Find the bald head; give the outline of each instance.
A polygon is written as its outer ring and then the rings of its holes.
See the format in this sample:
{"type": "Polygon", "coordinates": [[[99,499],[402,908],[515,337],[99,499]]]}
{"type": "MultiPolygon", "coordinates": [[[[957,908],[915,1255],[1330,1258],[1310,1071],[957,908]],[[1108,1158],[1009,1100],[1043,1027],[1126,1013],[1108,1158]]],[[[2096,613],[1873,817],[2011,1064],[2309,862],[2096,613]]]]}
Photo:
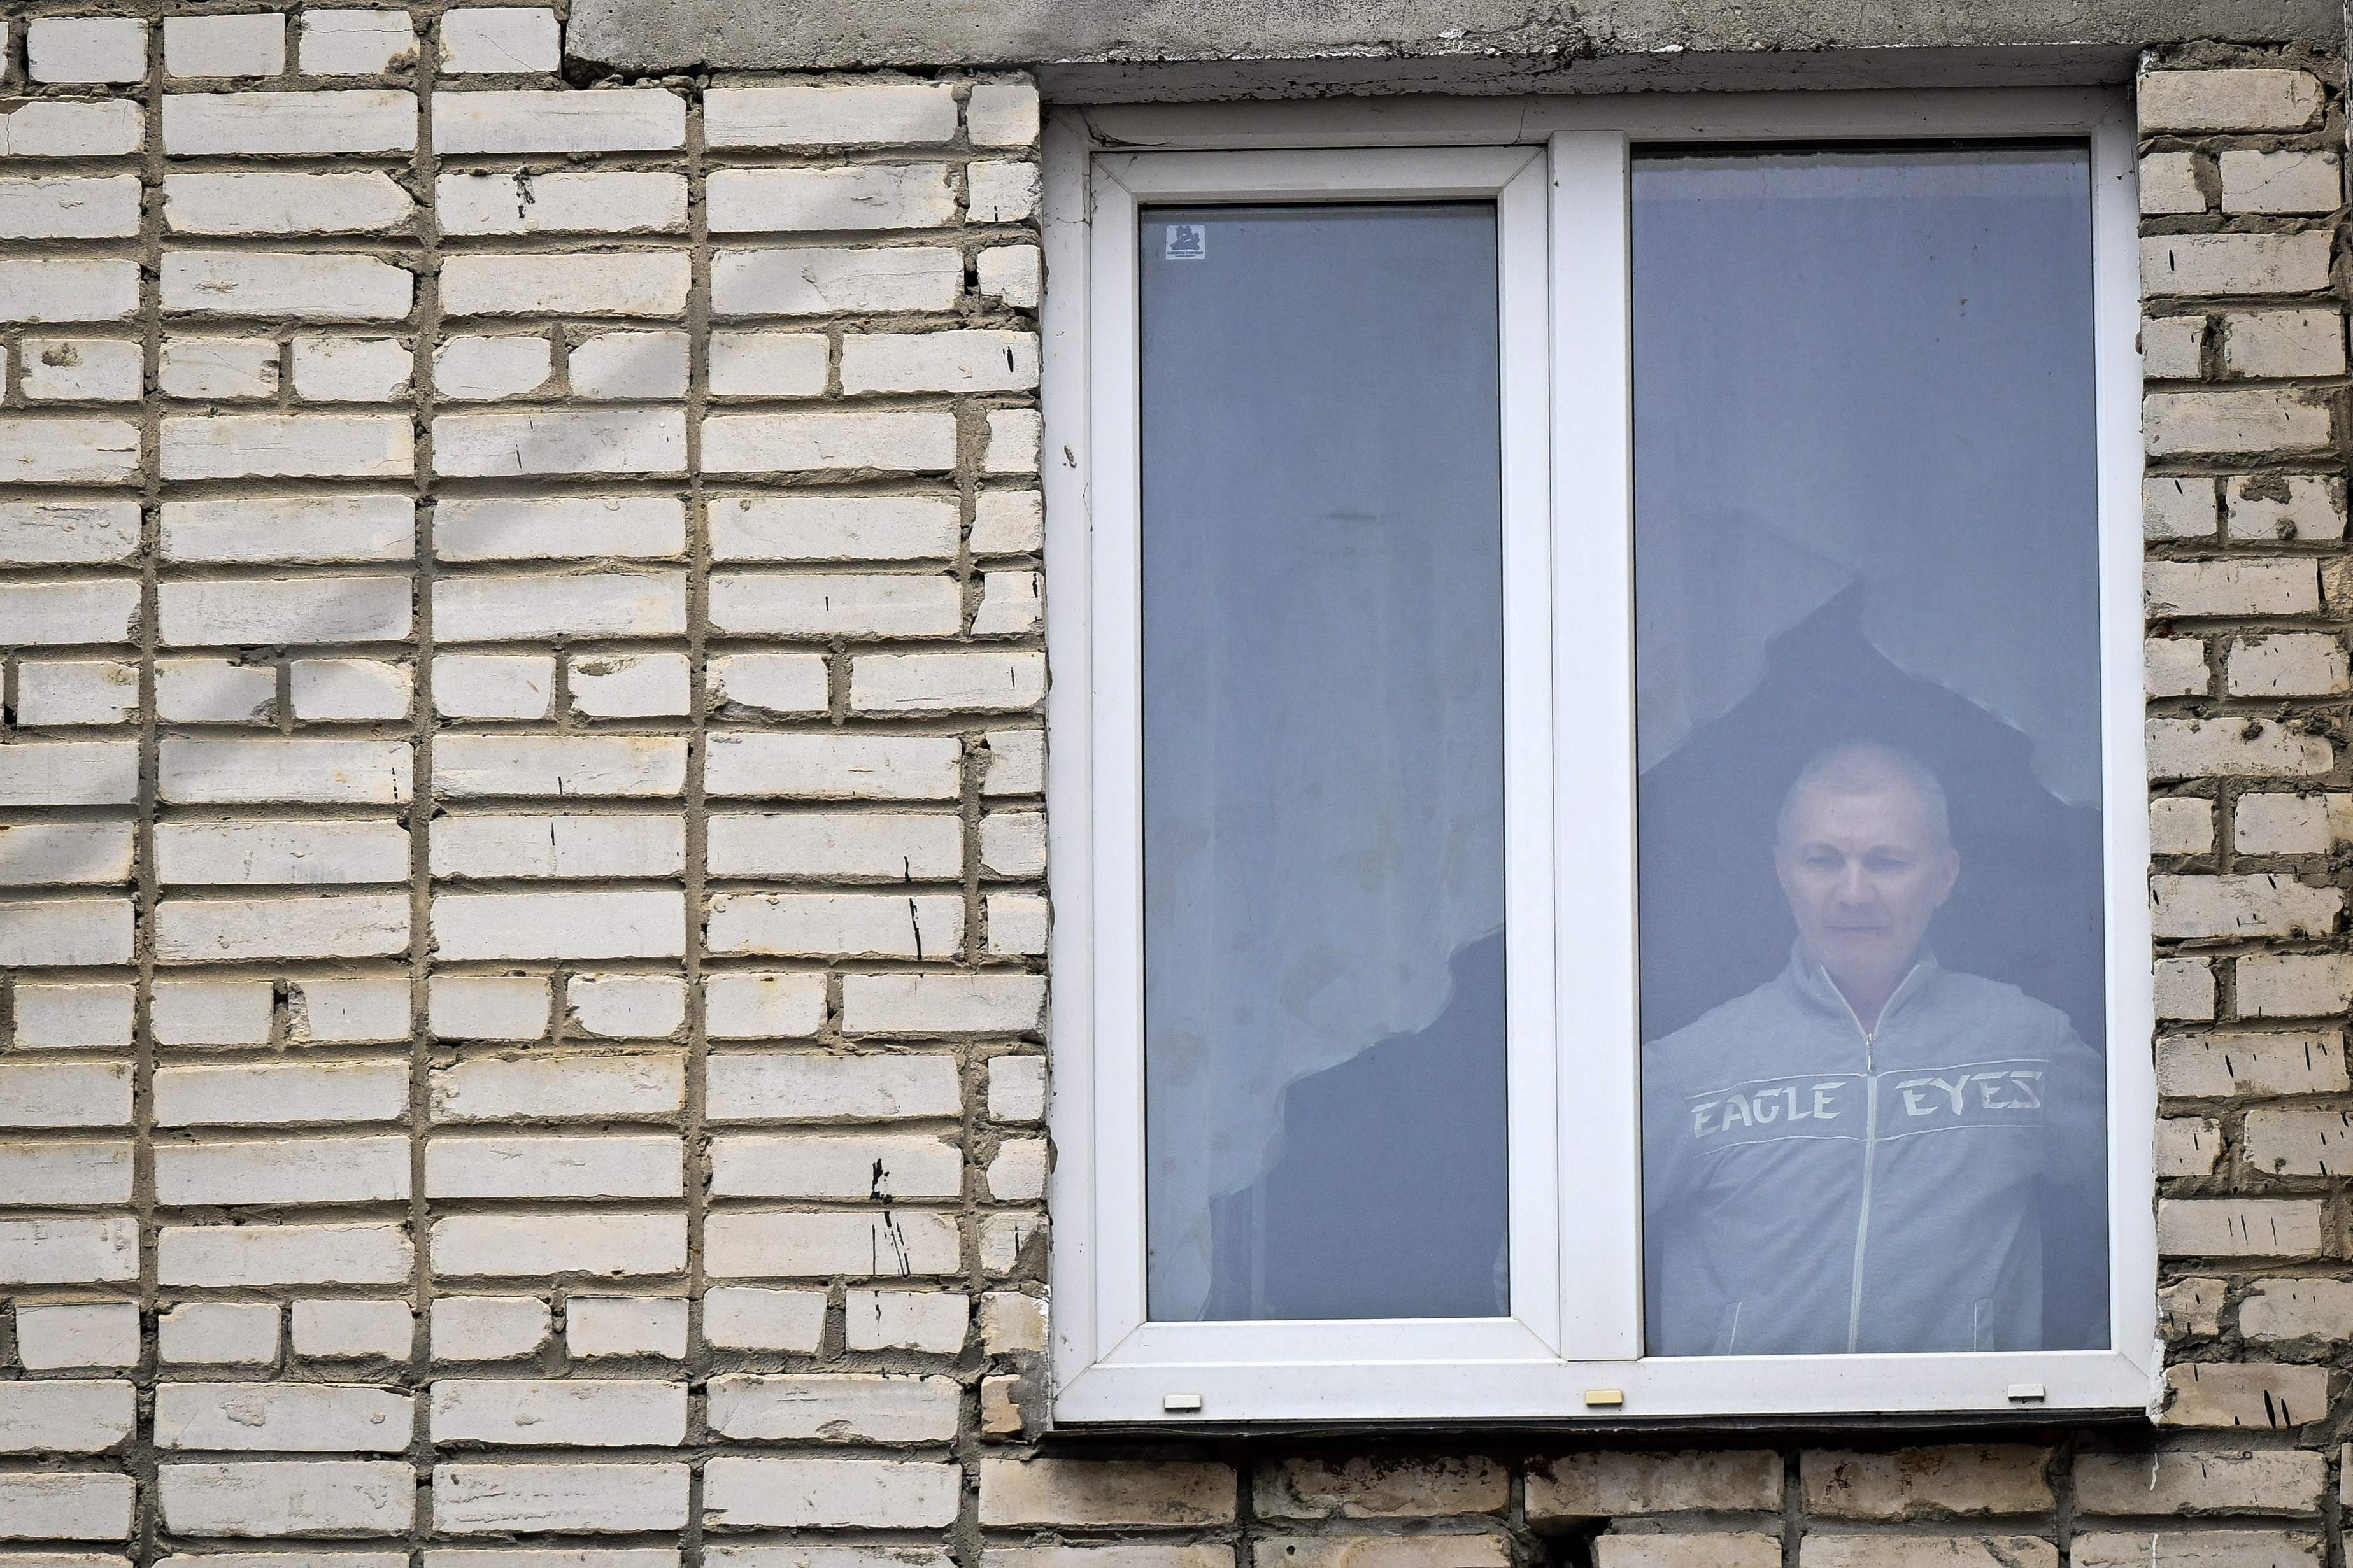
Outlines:
{"type": "Polygon", "coordinates": [[[1806,764],[1785,795],[1777,825],[1776,846],[1788,847],[1794,826],[1816,795],[1850,797],[1888,795],[1902,795],[1916,805],[1933,848],[1950,847],[1949,811],[1946,793],[1934,773],[1916,755],[1876,742],[1854,741],[1837,744],[1818,753],[1806,764]]]}

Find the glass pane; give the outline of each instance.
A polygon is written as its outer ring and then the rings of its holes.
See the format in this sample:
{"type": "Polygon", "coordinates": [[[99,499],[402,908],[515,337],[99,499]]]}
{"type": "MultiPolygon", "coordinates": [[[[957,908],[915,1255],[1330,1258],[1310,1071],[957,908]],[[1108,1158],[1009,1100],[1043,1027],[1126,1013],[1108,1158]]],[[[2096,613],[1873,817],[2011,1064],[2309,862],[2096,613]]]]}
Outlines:
{"type": "Polygon", "coordinates": [[[2000,148],[1644,156],[1633,173],[1640,864],[1648,1349],[1671,1355],[2083,1349],[2106,1345],[2103,934],[2090,180],[2083,148],[2000,148]]]}
{"type": "Polygon", "coordinates": [[[1390,205],[1147,210],[1141,222],[1145,1003],[1150,1314],[1159,1320],[1494,1316],[1506,1310],[1498,253],[1492,205],[1390,205]]]}

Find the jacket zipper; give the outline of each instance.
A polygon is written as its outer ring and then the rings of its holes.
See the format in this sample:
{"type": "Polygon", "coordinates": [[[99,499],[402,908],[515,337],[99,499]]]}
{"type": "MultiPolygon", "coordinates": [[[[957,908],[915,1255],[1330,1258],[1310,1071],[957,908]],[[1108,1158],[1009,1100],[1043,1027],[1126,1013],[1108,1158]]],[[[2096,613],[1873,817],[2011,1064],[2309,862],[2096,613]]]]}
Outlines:
{"type": "Polygon", "coordinates": [[[1875,1163],[1878,1094],[1874,1053],[1875,1040],[1888,1016],[1921,967],[1915,963],[1881,1008],[1878,1022],[1880,1026],[1866,1030],[1834,981],[1831,982],[1864,1046],[1866,1078],[1866,1131],[1865,1161],[1851,1281],[1848,1353],[1857,1352],[1863,1300],[1863,1272],[1873,1202],[1875,1163]]]}

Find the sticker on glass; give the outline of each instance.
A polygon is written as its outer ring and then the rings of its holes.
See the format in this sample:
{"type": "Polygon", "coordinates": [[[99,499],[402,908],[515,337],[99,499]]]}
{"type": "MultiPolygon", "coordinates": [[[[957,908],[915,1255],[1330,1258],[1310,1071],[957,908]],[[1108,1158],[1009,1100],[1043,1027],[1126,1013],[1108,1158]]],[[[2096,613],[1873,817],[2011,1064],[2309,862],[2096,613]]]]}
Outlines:
{"type": "Polygon", "coordinates": [[[1166,229],[1164,258],[1170,260],[1193,260],[1206,258],[1206,228],[1204,225],[1190,223],[1172,223],[1166,229]]]}

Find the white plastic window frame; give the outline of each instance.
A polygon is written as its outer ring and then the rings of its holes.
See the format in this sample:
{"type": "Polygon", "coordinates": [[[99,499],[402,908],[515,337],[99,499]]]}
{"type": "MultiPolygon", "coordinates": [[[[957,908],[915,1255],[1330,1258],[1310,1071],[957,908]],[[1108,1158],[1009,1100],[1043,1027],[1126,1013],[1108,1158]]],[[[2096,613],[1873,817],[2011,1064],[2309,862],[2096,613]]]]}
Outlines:
{"type": "Polygon", "coordinates": [[[2121,91],[2018,89],[1126,107],[1056,112],[1046,134],[1045,452],[1053,1072],[1053,1418],[1057,1424],[1656,1420],[1985,1413],[2073,1415],[2153,1410],[2161,1363],[2155,1301],[2153,1004],[2143,726],[2137,227],[2132,121],[2121,91]],[[1963,139],[2080,139],[2091,148],[2103,664],[2112,1350],[2091,1352],[1670,1358],[1643,1355],[1634,909],[1630,188],[1631,150],[1644,142],[1894,142],[1963,139]],[[1136,214],[1143,205],[1465,198],[1496,202],[1501,255],[1511,1317],[1473,1320],[1152,1322],[1145,1314],[1136,214]]]}

